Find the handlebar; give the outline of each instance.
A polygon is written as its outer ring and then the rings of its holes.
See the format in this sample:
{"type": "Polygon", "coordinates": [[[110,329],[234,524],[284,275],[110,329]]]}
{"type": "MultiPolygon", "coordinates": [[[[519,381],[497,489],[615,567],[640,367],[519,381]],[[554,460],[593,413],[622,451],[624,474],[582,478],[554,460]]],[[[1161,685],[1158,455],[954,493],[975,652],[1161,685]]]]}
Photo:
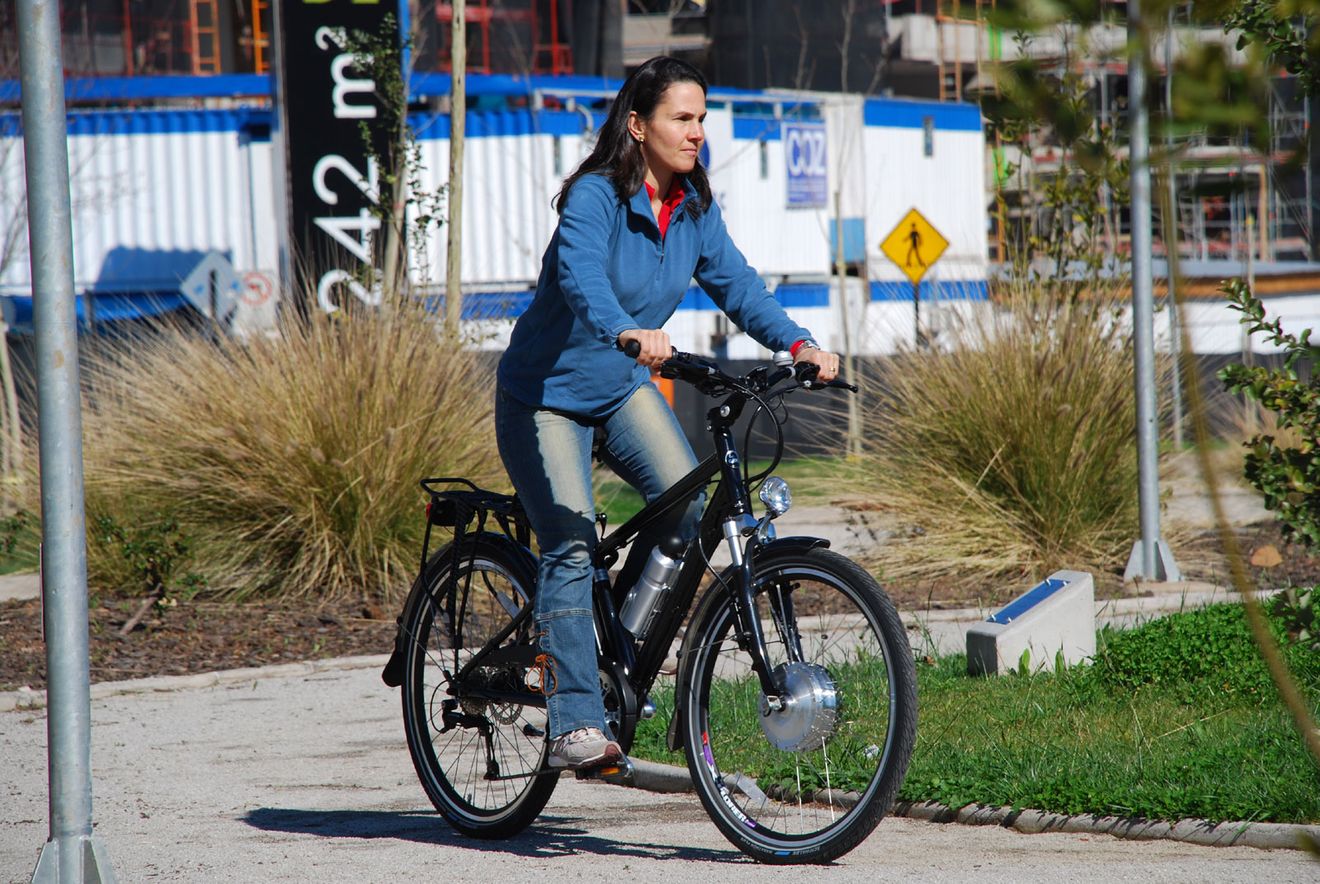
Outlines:
{"type": "MultiPolygon", "coordinates": [[[[697,386],[709,394],[716,395],[729,389],[752,386],[762,392],[791,377],[804,389],[832,388],[858,392],[858,388],[837,377],[829,382],[821,383],[815,379],[820,367],[813,363],[794,363],[791,368],[780,367],[772,371],[765,367],[755,369],[745,377],[740,378],[728,375],[714,362],[692,354],[679,351],[675,347],[672,357],[661,366],[660,374],[665,377],[683,380],[697,386]]],[[[627,356],[634,359],[641,354],[641,345],[636,339],[615,345],[627,356]]]]}

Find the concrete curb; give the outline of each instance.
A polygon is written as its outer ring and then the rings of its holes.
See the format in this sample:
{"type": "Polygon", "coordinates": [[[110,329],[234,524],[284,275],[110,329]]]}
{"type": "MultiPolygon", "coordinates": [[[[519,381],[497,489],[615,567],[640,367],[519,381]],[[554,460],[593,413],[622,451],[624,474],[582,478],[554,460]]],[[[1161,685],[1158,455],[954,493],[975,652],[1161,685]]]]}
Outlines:
{"type": "Polygon", "coordinates": [[[897,802],[892,812],[897,815],[930,822],[1001,826],[1027,834],[1055,832],[1105,834],[1124,839],[1139,840],[1163,839],[1207,846],[1247,846],[1262,849],[1304,849],[1303,836],[1320,839],[1320,826],[1293,824],[1247,822],[1225,822],[1217,824],[1198,819],[1184,819],[1174,822],[1092,815],[1066,815],[1026,809],[972,805],[956,811],[938,803],[897,802]]]}
{"type": "Polygon", "coordinates": [[[666,764],[637,759],[632,760],[634,768],[634,788],[659,793],[679,793],[695,791],[688,769],[666,764]]]}
{"type": "MultiPolygon", "coordinates": [[[[1078,834],[1104,834],[1127,840],[1169,840],[1205,846],[1245,846],[1263,849],[1307,849],[1302,839],[1306,834],[1320,842],[1320,826],[1275,823],[1227,822],[1216,824],[1201,819],[1184,819],[1174,822],[1092,815],[1068,815],[1025,809],[972,805],[956,810],[935,802],[898,801],[890,814],[927,822],[1001,826],[1026,834],[1058,832],[1078,834]]],[[[634,787],[655,792],[693,792],[688,770],[670,765],[638,760],[634,762],[635,772],[634,787]]],[[[850,793],[842,796],[846,805],[850,793]]]]}
{"type": "MultiPolygon", "coordinates": [[[[239,684],[265,678],[306,676],[323,672],[369,668],[383,668],[390,656],[385,654],[341,658],[244,668],[186,675],[149,677],[141,679],[91,684],[90,695],[93,700],[122,695],[167,692],[239,684]]],[[[0,712],[43,709],[46,705],[46,691],[24,688],[0,694],[0,712]]]]}

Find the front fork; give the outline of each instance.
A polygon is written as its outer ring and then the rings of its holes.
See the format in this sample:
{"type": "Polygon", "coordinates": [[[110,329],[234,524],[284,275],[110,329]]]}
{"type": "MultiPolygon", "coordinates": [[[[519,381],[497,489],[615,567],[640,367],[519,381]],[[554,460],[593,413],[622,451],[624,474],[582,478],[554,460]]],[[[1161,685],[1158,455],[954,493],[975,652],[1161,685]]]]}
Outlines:
{"type": "MultiPolygon", "coordinates": [[[[767,645],[755,598],[756,577],[754,563],[760,543],[761,527],[748,515],[728,517],[721,525],[732,564],[740,576],[731,595],[738,623],[738,640],[740,648],[751,656],[751,665],[759,680],[768,710],[777,711],[781,706],[785,687],[770,666],[767,645]]],[[[786,634],[790,656],[794,644],[786,634]]],[[[782,620],[785,612],[779,610],[775,615],[782,620]]]]}

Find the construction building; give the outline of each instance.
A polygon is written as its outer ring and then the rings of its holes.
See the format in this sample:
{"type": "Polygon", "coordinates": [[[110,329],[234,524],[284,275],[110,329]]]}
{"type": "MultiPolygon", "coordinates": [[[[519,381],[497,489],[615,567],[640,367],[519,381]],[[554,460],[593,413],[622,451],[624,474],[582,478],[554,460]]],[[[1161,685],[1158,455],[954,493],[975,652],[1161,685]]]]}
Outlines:
{"type": "MultiPolygon", "coordinates": [[[[790,0],[467,0],[468,66],[472,73],[621,75],[652,54],[683,56],[705,70],[713,83],[728,88],[830,91],[970,102],[995,87],[992,65],[1028,54],[1049,70],[1073,70],[1089,84],[1098,122],[1123,129],[1127,96],[1125,3],[1111,2],[1114,22],[1085,32],[1066,26],[1024,41],[993,26],[994,0],[843,0],[811,5],[790,0]]],[[[1183,136],[1175,144],[1178,244],[1183,260],[1254,262],[1266,273],[1273,262],[1309,261],[1315,257],[1313,162],[1296,162],[1296,152],[1306,151],[1311,101],[1295,94],[1292,80],[1280,76],[1270,88],[1271,144],[1261,153],[1237,137],[1183,136]]],[[[62,5],[68,74],[93,77],[174,74],[265,73],[271,67],[271,9],[268,0],[70,0],[62,5]]],[[[1058,172],[1062,158],[1046,132],[1027,144],[1004,144],[993,130],[987,132],[991,260],[1003,258],[1005,230],[1032,222],[1031,182],[1058,172]],[[1018,170],[1013,177],[993,174],[1007,167],[1018,170]]],[[[438,0],[412,0],[401,13],[410,19],[416,71],[447,71],[451,4],[438,0]]],[[[1151,89],[1159,106],[1164,102],[1166,65],[1190,44],[1219,43],[1234,53],[1233,40],[1219,28],[1191,26],[1185,7],[1157,29],[1151,89]]],[[[1119,259],[1126,253],[1129,226],[1124,205],[1114,204],[1104,218],[1106,248],[1119,259]]],[[[0,8],[0,65],[16,73],[16,24],[13,4],[0,8]]],[[[1165,249],[1159,223],[1155,250],[1165,249]]]]}

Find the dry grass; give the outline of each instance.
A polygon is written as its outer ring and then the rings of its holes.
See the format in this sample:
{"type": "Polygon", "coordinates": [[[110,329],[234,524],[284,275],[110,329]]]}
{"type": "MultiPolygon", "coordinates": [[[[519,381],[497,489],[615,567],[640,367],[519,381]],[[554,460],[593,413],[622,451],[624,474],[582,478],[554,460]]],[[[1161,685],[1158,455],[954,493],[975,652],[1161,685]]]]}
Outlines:
{"type": "Polygon", "coordinates": [[[493,379],[472,354],[443,344],[431,317],[407,307],[387,319],[364,316],[334,320],[318,315],[309,324],[287,326],[278,339],[214,341],[186,331],[171,331],[115,346],[89,361],[85,452],[91,581],[98,586],[124,581],[122,561],[98,536],[97,517],[110,516],[120,525],[141,526],[175,519],[192,553],[185,570],[203,575],[210,590],[229,596],[390,596],[406,589],[415,571],[424,524],[418,480],[426,476],[461,475],[498,484],[505,482],[491,427],[493,379]]]}
{"type": "Polygon", "coordinates": [[[1114,320],[1116,302],[1098,297],[1072,306],[1045,304],[1039,294],[1027,292],[968,321],[960,331],[959,342],[947,351],[904,353],[882,368],[882,390],[868,416],[867,464],[872,491],[901,526],[896,539],[877,548],[875,562],[888,582],[939,583],[960,587],[1007,585],[1012,581],[1039,578],[1060,567],[1106,571],[1120,568],[1139,532],[1134,434],[1133,363],[1129,336],[1114,320]]]}

